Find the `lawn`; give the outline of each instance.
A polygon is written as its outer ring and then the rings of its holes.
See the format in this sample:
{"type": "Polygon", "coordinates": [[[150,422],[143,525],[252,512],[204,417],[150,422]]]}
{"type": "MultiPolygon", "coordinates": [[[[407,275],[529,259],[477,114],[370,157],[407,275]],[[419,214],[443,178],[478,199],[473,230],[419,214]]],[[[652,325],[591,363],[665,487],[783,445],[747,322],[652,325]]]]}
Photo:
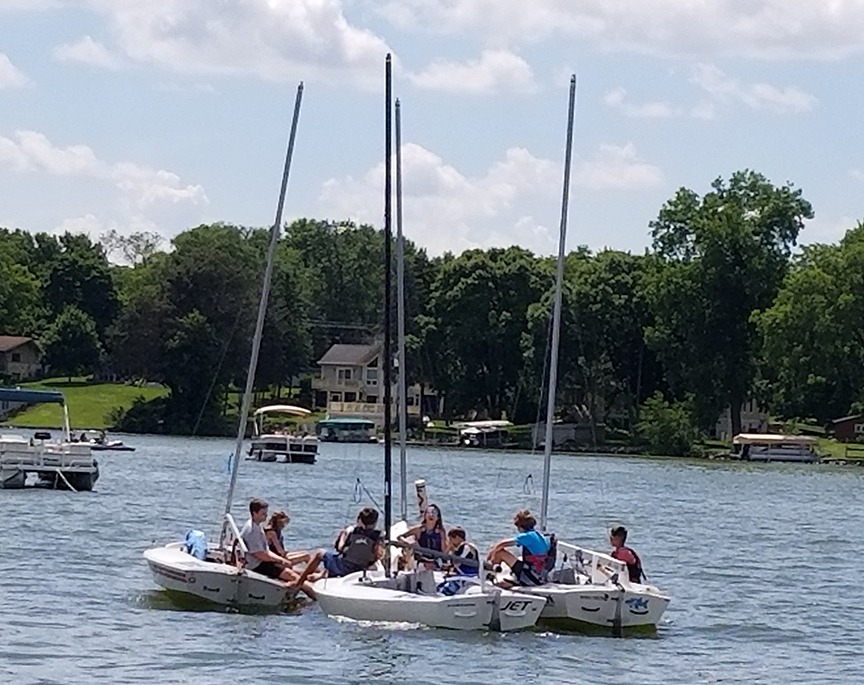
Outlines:
{"type": "MultiPolygon", "coordinates": [[[[69,411],[71,425],[73,429],[99,429],[108,428],[107,416],[111,410],[117,407],[126,408],[130,407],[136,397],[142,396],[147,400],[166,395],[169,391],[163,387],[141,387],[119,383],[92,383],[83,378],[74,378],[70,381],[66,378],[51,378],[36,382],[24,383],[20,386],[35,389],[56,389],[64,394],[69,411]]],[[[39,428],[56,428],[62,425],[62,411],[57,404],[36,405],[13,417],[8,423],[17,426],[39,428]]]]}

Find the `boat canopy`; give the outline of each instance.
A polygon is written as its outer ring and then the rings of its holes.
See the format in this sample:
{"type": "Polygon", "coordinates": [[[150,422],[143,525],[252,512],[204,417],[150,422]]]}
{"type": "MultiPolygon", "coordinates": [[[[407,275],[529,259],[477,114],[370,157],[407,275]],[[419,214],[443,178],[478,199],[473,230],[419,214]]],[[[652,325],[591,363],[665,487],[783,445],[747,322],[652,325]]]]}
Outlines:
{"type": "Polygon", "coordinates": [[[733,444],[740,445],[748,444],[793,445],[814,445],[818,444],[818,439],[812,436],[796,435],[772,434],[742,433],[734,437],[733,444]]]}
{"type": "Polygon", "coordinates": [[[60,391],[50,390],[36,390],[17,388],[0,388],[0,401],[9,402],[19,402],[31,404],[44,403],[56,403],[64,405],[66,400],[60,391]]]}
{"type": "Polygon", "coordinates": [[[307,416],[313,413],[309,410],[301,407],[290,405],[270,405],[258,409],[253,413],[256,417],[271,413],[278,413],[289,414],[299,416],[307,416]]]}
{"type": "Polygon", "coordinates": [[[374,421],[360,418],[335,418],[333,419],[324,419],[315,424],[318,426],[347,427],[351,426],[366,427],[373,428],[375,425],[374,421]]]}
{"type": "Polygon", "coordinates": [[[473,421],[461,422],[454,425],[460,428],[475,428],[483,430],[502,428],[513,426],[513,423],[507,420],[483,420],[481,421],[473,421]]]}

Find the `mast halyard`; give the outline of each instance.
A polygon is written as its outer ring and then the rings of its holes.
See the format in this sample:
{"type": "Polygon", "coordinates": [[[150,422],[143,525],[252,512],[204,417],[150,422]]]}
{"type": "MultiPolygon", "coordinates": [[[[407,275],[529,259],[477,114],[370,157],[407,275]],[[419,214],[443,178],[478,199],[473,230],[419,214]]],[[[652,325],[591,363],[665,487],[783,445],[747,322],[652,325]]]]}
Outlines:
{"type": "Polygon", "coordinates": [[[397,316],[398,392],[399,447],[400,479],[400,516],[403,521],[407,520],[407,436],[407,369],[405,345],[405,288],[404,245],[402,203],[401,123],[401,105],[397,97],[395,104],[396,188],[397,263],[397,316]]]}
{"type": "Polygon", "coordinates": [[[572,154],[573,124],[574,120],[576,89],[576,76],[572,74],[570,82],[568,117],[560,227],[553,311],[550,369],[545,430],[543,480],[540,525],[542,531],[546,531],[550,483],[551,456],[553,444],[553,424],[556,394],[560,333],[565,246],[568,212],[570,177],[572,154]]]}

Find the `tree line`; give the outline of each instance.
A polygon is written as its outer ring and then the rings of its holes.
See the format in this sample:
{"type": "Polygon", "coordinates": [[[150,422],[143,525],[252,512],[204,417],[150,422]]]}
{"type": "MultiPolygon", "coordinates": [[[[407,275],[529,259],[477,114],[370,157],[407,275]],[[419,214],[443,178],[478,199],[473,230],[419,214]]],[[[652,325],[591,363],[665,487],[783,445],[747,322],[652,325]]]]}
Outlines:
{"type": "MultiPolygon", "coordinates": [[[[862,407],[864,395],[864,224],[851,228],[838,244],[795,248],[805,221],[813,217],[812,206],[792,184],[777,186],[760,174],[746,169],[716,180],[704,195],[682,187],[649,224],[653,246],[643,254],[577,249],[566,256],[557,414],[663,436],[657,422],[678,425],[677,433],[709,430],[725,407],[732,407],[732,431],[741,430],[740,406],[753,397],[777,416],[825,422],[862,407]]],[[[98,373],[165,383],[171,394],[150,412],[170,431],[203,433],[224,420],[227,391],[243,386],[267,243],[267,229],[218,224],[197,226],[173,238],[170,250],[160,250],[158,236],[138,233],[126,238],[112,232],[97,243],[82,235],[55,236],[0,229],[0,333],[31,335],[41,343],[53,374],[98,373]],[[108,251],[123,253],[127,265],[112,264],[108,251]]],[[[535,421],[543,404],[555,261],[518,247],[479,249],[432,258],[409,240],[405,249],[409,379],[444,393],[447,416],[505,416],[518,423],[535,421]]],[[[383,232],[371,226],[304,218],[289,225],[280,241],[256,382],[258,390],[298,384],[333,342],[365,342],[381,331],[383,315],[383,232]]],[[[679,449],[671,438],[654,437],[666,451],[679,449]]]]}

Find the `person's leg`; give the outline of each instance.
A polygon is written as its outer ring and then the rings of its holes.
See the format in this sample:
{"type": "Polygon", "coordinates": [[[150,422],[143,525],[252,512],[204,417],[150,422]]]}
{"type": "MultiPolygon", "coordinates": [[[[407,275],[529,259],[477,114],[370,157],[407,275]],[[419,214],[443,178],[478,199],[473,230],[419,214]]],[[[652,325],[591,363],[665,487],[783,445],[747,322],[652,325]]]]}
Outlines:
{"type": "Polygon", "coordinates": [[[498,564],[505,563],[511,568],[514,566],[517,560],[513,553],[506,549],[498,549],[492,554],[490,554],[489,559],[493,564],[498,564]]]}

